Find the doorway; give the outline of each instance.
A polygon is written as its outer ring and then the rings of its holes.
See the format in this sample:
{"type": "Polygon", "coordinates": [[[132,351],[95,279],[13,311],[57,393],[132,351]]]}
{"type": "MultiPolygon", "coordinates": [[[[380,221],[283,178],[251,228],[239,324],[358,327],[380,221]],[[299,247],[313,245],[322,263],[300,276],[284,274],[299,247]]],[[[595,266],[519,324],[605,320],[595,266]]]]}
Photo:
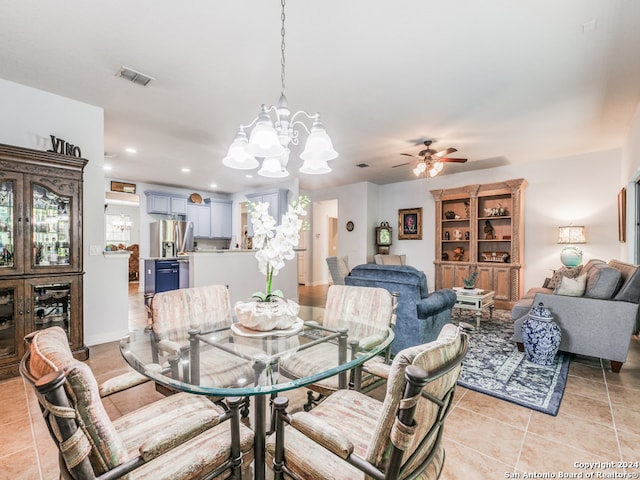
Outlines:
{"type": "Polygon", "coordinates": [[[313,203],[312,224],[312,285],[324,285],[329,283],[330,275],[326,261],[326,257],[339,255],[338,203],[338,199],[332,199],[315,202],[313,203]]]}
{"type": "Polygon", "coordinates": [[[338,252],[338,221],[337,217],[329,217],[328,220],[329,224],[328,229],[328,256],[337,256],[338,252]]]}

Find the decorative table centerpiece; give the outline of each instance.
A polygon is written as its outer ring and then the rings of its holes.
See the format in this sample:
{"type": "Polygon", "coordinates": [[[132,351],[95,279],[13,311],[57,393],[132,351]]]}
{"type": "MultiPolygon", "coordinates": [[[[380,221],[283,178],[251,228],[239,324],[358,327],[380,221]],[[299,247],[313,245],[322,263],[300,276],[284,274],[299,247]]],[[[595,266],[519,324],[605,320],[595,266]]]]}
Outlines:
{"type": "Polygon", "coordinates": [[[273,279],[284,266],[286,261],[295,258],[294,248],[298,245],[300,237],[299,232],[309,225],[300,218],[306,215],[306,208],[310,202],[309,197],[303,196],[289,205],[287,212],[283,215],[281,224],[276,227],[276,220],[268,213],[269,204],[262,202],[256,203],[249,203],[249,212],[254,231],[253,244],[258,262],[260,272],[266,276],[266,285],[265,292],[255,292],[250,301],[238,301],[234,306],[235,313],[239,323],[245,327],[253,330],[264,331],[290,328],[298,318],[299,306],[296,302],[285,299],[282,290],[272,290],[273,279]]]}

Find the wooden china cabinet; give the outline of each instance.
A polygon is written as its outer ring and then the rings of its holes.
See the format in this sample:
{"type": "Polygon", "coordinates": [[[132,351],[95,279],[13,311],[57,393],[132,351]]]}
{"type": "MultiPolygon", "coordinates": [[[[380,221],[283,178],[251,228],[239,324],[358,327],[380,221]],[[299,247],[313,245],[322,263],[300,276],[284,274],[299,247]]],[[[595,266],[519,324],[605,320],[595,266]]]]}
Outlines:
{"type": "Polygon", "coordinates": [[[512,308],[523,292],[523,245],[524,233],[523,210],[523,191],[527,183],[523,178],[488,184],[477,184],[449,189],[431,190],[436,203],[435,222],[436,247],[435,268],[435,289],[463,286],[463,278],[468,278],[472,272],[477,271],[476,288],[494,291],[496,308],[512,308]]]}
{"type": "Polygon", "coordinates": [[[83,338],[83,320],[82,195],[83,173],[87,160],[76,157],[0,144],[0,379],[17,375],[20,361],[25,351],[24,336],[34,331],[52,326],[59,326],[67,333],[71,349],[78,359],[87,359],[89,354],[83,338]]]}

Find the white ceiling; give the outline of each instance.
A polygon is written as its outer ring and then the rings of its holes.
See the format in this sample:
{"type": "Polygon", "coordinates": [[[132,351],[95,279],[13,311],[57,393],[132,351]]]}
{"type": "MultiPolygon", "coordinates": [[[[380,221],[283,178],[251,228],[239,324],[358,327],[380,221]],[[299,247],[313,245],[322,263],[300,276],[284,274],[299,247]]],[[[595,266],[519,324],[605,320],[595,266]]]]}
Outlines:
{"type": "MultiPolygon", "coordinates": [[[[470,158],[466,165],[446,164],[444,173],[546,159],[620,147],[640,98],[640,1],[636,0],[322,0],[290,0],[286,8],[286,93],[292,110],[318,111],[340,157],[331,162],[332,174],[316,176],[298,174],[300,148],[293,149],[289,170],[300,176],[300,188],[313,189],[362,181],[381,184],[414,179],[410,167],[390,168],[409,159],[399,153],[418,153],[420,140],[435,139],[435,148],[457,147],[456,156],[470,158]],[[362,161],[371,166],[363,169],[354,166],[362,161]]],[[[268,186],[276,182],[256,175],[248,181],[244,172],[224,168],[221,162],[240,124],[250,123],[262,104],[274,104],[280,95],[280,3],[276,0],[188,0],[111,0],[107,2],[27,0],[0,0],[0,77],[102,107],[105,113],[105,152],[117,155],[104,161],[114,169],[105,175],[116,179],[171,185],[199,190],[231,192],[268,186]],[[146,89],[114,76],[122,64],[156,78],[146,89]],[[136,146],[138,154],[126,154],[127,146],[136,146]],[[192,168],[189,174],[179,171],[183,166],[192,168]]]]}

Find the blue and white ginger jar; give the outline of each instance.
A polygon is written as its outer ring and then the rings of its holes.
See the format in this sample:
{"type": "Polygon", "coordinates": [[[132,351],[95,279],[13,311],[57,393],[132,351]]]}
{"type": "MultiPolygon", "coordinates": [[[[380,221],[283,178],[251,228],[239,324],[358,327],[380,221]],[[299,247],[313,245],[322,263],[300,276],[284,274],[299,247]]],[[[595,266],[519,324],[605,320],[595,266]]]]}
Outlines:
{"type": "Polygon", "coordinates": [[[549,366],[554,364],[556,355],[560,346],[561,336],[561,328],[554,322],[552,313],[548,308],[544,307],[543,303],[539,303],[536,307],[532,308],[522,325],[522,333],[525,350],[525,356],[528,361],[541,365],[549,366]]]}

